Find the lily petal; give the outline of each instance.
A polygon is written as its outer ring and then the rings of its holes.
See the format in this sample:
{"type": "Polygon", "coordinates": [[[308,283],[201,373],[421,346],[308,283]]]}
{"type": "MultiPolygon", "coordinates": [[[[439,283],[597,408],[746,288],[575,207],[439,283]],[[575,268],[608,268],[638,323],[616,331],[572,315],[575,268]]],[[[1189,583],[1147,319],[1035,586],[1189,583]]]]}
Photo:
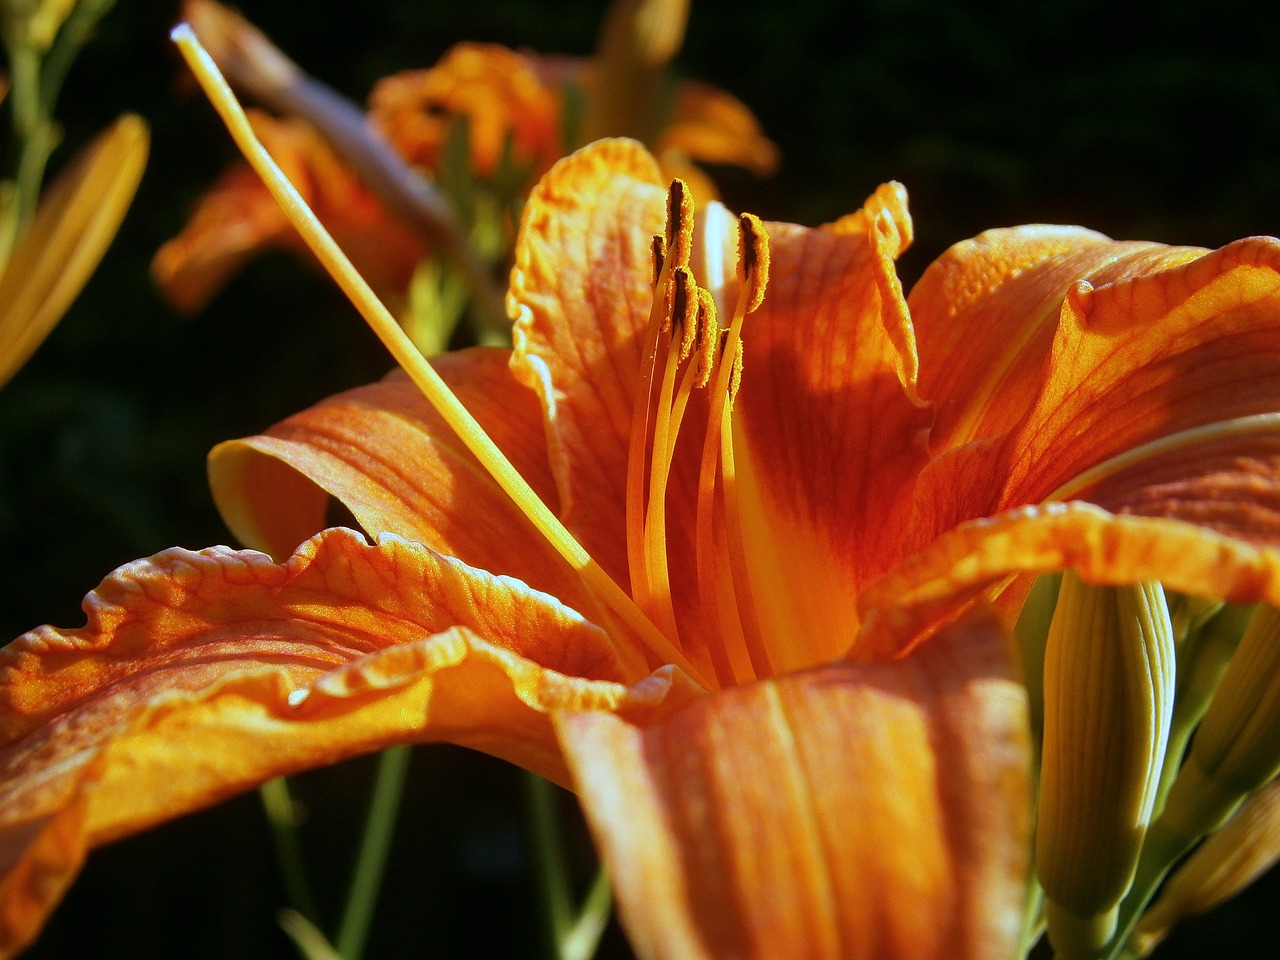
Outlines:
{"type": "Polygon", "coordinates": [[[685,80],[677,89],[673,114],[654,151],[661,155],[669,150],[676,150],[694,160],[706,163],[729,164],[747,169],[762,177],[772,175],[779,163],[779,152],[775,144],[765,136],[760,124],[745,104],[725,91],[706,83],[685,80]]]}
{"type": "Polygon", "coordinates": [[[469,123],[471,159],[476,174],[488,178],[495,173],[509,137],[517,164],[531,167],[534,175],[542,175],[561,153],[560,96],[542,80],[537,56],[520,53],[496,44],[460,43],[449,50],[433,68],[401,72],[378,81],[369,97],[370,120],[402,157],[415,166],[432,171],[439,169],[442,151],[454,121],[464,115],[469,123]]]}
{"type": "MultiPolygon", "coordinates": [[[[279,120],[259,111],[249,111],[255,131],[288,178],[382,299],[395,309],[401,303],[415,268],[426,252],[420,240],[388,212],[314,129],[300,120],[279,120]]],[[[187,313],[199,311],[250,258],[269,248],[283,248],[310,258],[310,253],[258,176],[244,163],[229,168],[202,199],[181,234],[162,245],[152,262],[152,278],[173,307],[187,313]]]]}
{"type": "Polygon", "coordinates": [[[937,419],[931,431],[930,446],[935,454],[980,438],[993,436],[1012,427],[1037,395],[1044,361],[1052,344],[1064,295],[1077,281],[1088,280],[1096,286],[1176,265],[1203,255],[1203,249],[1171,247],[1145,242],[1115,242],[1096,232],[1077,227],[1032,225],[988,231],[952,247],[928,268],[907,298],[920,348],[920,392],[937,404],[937,419]]]}
{"type": "MultiPolygon", "coordinates": [[[[328,525],[329,496],[343,503],[372,537],[388,531],[490,572],[513,576],[576,607],[582,596],[579,578],[528,521],[405,376],[395,372],[382,382],[335,396],[274,426],[264,435],[222,443],[210,453],[209,469],[212,494],[230,529],[243,544],[285,558],[303,541],[328,525]],[[465,497],[469,512],[461,516],[456,505],[465,497]]],[[[515,382],[508,368],[509,350],[477,349],[439,356],[432,363],[544,500],[554,505],[557,499],[547,460],[537,396],[515,382]]]]}
{"type": "Polygon", "coordinates": [[[667,671],[629,689],[615,682],[616,666],[604,634],[555,600],[393,537],[371,546],[349,530],[322,533],[281,566],[254,552],[172,550],[119,569],[85,600],[88,626],[71,632],[42,627],[0,652],[0,954],[28,943],[70,881],[87,849],[224,798],[273,777],[398,743],[449,740],[485,750],[566,783],[567,775],[546,712],[552,710],[622,710],[645,723],[688,695],[688,683],[667,671]]]}
{"type": "Polygon", "coordinates": [[[1280,240],[1252,237],[1179,266],[1093,288],[1083,282],[1068,292],[1034,401],[1014,426],[998,437],[965,445],[935,460],[921,478],[916,498],[923,512],[914,532],[925,540],[959,522],[1046,498],[1066,482],[1114,455],[1165,436],[1223,420],[1276,411],[1280,399],[1280,240]]]}
{"type": "Polygon", "coordinates": [[[1002,635],[989,618],[977,617],[932,642],[904,661],[872,665],[839,664],[735,689],[692,703],[663,722],[643,728],[611,715],[576,713],[558,718],[556,726],[619,900],[621,916],[641,956],[690,960],[717,958],[1008,957],[1016,952],[1028,866],[1030,787],[1024,692],[1008,675],[1002,635]]]}
{"type": "Polygon", "coordinates": [[[900,553],[901,525],[910,500],[902,495],[926,461],[923,438],[933,415],[916,393],[916,344],[893,262],[911,241],[911,224],[902,187],[889,183],[868,200],[865,209],[829,228],[816,230],[770,223],[771,274],[763,305],[744,325],[744,374],[734,414],[747,548],[753,559],[753,588],[763,598],[784,589],[790,593],[760,607],[766,631],[790,630],[802,638],[808,651],[799,667],[842,655],[858,623],[854,600],[858,586],[891,565],[900,553]]]}
{"type": "Polygon", "coordinates": [[[657,164],[643,148],[630,140],[600,141],[559,162],[534,190],[526,206],[511,277],[509,308],[515,319],[512,371],[539,394],[546,418],[549,452],[560,496],[562,518],[584,546],[619,583],[628,583],[625,534],[625,480],[632,412],[641,366],[640,338],[652,304],[652,236],[665,232],[665,194],[657,164]]]}
{"type": "Polygon", "coordinates": [[[1117,457],[1077,478],[1070,486],[1070,497],[1098,504],[1113,512],[1183,520],[1256,545],[1280,546],[1280,413],[1235,419],[1174,435],[1117,457]]]}
{"type": "Polygon", "coordinates": [[[1025,507],[964,524],[948,532],[868,586],[859,599],[864,625],[853,652],[855,658],[876,660],[901,653],[984,594],[993,595],[1019,574],[1074,569],[1086,582],[1108,586],[1160,580],[1168,590],[1245,605],[1262,601],[1280,607],[1280,552],[1174,519],[1116,515],[1088,502],[1068,502],[1025,507]]]}

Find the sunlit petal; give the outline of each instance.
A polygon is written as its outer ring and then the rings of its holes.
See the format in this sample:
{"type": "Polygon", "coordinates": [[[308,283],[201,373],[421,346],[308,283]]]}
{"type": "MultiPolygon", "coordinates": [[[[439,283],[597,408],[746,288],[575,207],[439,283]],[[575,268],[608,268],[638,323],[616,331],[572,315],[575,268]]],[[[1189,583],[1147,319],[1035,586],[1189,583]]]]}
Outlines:
{"type": "MultiPolygon", "coordinates": [[[[492,572],[514,576],[573,605],[582,597],[577,575],[544,540],[403,374],[394,374],[383,382],[335,396],[274,426],[263,435],[221,444],[210,454],[210,480],[214,497],[232,532],[245,544],[283,559],[300,543],[328,525],[330,496],[341,502],[369,534],[393,533],[492,572]],[[463,517],[455,508],[463,497],[476,511],[463,517]]],[[[515,382],[508,368],[509,351],[479,349],[437,357],[434,365],[539,494],[554,505],[556,496],[547,461],[541,414],[536,395],[515,382]]]]}
{"type": "Polygon", "coordinates": [[[612,681],[615,665],[603,634],[554,599],[391,537],[371,547],[349,531],[332,530],[309,542],[284,565],[259,554],[216,548],[198,553],[174,550],[122,567],[85,601],[89,625],[76,631],[36,630],[5,648],[0,661],[0,904],[0,950],[16,947],[33,935],[88,849],[238,792],[271,777],[399,743],[446,739],[493,753],[564,782],[566,774],[546,712],[559,709],[624,710],[639,720],[662,709],[673,682],[661,674],[629,690],[612,681]]]}
{"type": "Polygon", "coordinates": [[[624,484],[633,404],[638,387],[641,358],[640,336],[651,307],[653,278],[651,236],[665,232],[665,192],[655,162],[637,143],[618,140],[601,142],[561,162],[535,189],[526,208],[511,281],[510,306],[516,314],[514,372],[540,395],[548,423],[550,456],[566,523],[606,569],[621,581],[626,579],[624,484]]]}
{"type": "Polygon", "coordinates": [[[1080,279],[1098,285],[1178,264],[1202,255],[1204,250],[1137,242],[1115,242],[1098,233],[1077,227],[1031,225],[990,231],[953,246],[929,267],[908,297],[920,351],[920,392],[937,404],[937,420],[930,433],[930,449],[936,454],[972,440],[995,435],[1013,427],[1037,393],[1065,294],[1080,279]]]}
{"type": "Polygon", "coordinates": [[[1178,267],[1094,288],[1082,283],[1068,293],[1034,400],[1015,426],[998,437],[957,448],[930,465],[915,496],[922,510],[915,532],[925,540],[961,521],[1045,498],[1074,477],[1117,454],[1155,439],[1219,421],[1275,411],[1280,403],[1280,295],[1280,240],[1257,238],[1240,241],[1178,267]]]}
{"type": "Polygon", "coordinates": [[[865,626],[853,653],[859,658],[876,658],[893,655],[972,602],[974,597],[997,590],[1018,574],[1073,569],[1092,584],[1127,584],[1160,580],[1168,590],[1241,604],[1265,602],[1280,606],[1280,553],[1177,520],[1113,514],[1089,503],[1072,502],[1022,508],[968,523],[946,533],[868,587],[859,598],[865,626]]]}
{"type": "Polygon", "coordinates": [[[559,733],[618,896],[622,918],[641,955],[659,958],[953,958],[1013,956],[1019,934],[1030,828],[1028,751],[1024,694],[1008,675],[1001,633],[985,618],[975,618],[901,662],[877,665],[835,664],[697,701],[663,722],[645,727],[605,714],[574,713],[559,720],[559,733]]]}

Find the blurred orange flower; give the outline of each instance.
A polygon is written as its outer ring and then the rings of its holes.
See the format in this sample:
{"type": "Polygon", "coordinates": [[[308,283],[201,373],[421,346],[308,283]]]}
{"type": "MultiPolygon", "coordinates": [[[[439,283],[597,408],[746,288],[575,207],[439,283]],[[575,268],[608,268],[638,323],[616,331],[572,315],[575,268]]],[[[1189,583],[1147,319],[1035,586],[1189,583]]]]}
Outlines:
{"type": "Polygon", "coordinates": [[[528,199],[510,288],[517,346],[444,355],[434,365],[599,567],[594,573],[565,561],[401,375],[330,399],[257,437],[221,445],[210,458],[214,496],[236,536],[263,551],[173,550],[119,569],[86,599],[87,627],[30,632],[0,654],[0,944],[9,952],[30,941],[91,848],[277,776],[395,743],[450,740],[514,761],[579,792],[640,955],[659,957],[1008,957],[1017,953],[1028,875],[1032,794],[1025,697],[1004,644],[1021,574],[1069,567],[1094,584],[1156,580],[1188,593],[1280,605],[1275,496],[1280,449],[1270,418],[1280,399],[1280,241],[1248,239],[1214,252],[1114,241],[1080,228],[1026,227],[990,232],[947,251],[905,299],[893,263],[912,238],[902,188],[882,186],[859,212],[818,230],[733,217],[710,203],[697,216],[644,150],[629,141],[601,141],[558,163],[528,199]],[[323,525],[328,499],[341,500],[373,539],[323,525]],[[607,593],[599,573],[626,589],[626,603],[607,593]],[[655,272],[653,236],[668,239],[655,272]]]}
{"type": "MultiPolygon", "coordinates": [[[[433,68],[400,72],[377,83],[368,100],[368,122],[408,164],[432,179],[442,171],[444,147],[460,117],[468,122],[470,169],[483,182],[504,171],[517,173],[516,194],[521,196],[575,144],[565,142],[566,106],[573,90],[589,92],[593,67],[590,60],[519,52],[494,44],[462,43],[449,50],[433,68]]],[[[341,243],[381,297],[398,313],[416,263],[428,252],[428,243],[415,235],[361,183],[359,174],[343,164],[317,132],[301,119],[274,120],[258,112],[254,126],[326,227],[341,243]]],[[[270,247],[300,252],[304,246],[265,188],[243,163],[229,169],[199,204],[184,230],[161,248],[153,262],[153,278],[168,301],[183,312],[197,312],[250,257],[270,247]]],[[[777,152],[745,105],[728,94],[702,83],[682,83],[657,147],[672,172],[694,178],[701,195],[715,195],[709,180],[693,166],[693,161],[738,165],[767,176],[777,165],[777,152]]],[[[191,6],[200,24],[236,35],[243,21],[213,3],[200,2],[191,6]]]]}

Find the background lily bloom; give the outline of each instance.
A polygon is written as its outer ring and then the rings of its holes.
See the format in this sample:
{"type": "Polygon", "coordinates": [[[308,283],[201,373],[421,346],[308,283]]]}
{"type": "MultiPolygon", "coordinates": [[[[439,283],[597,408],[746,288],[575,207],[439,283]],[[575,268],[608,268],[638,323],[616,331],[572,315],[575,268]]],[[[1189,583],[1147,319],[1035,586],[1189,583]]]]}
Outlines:
{"type": "MultiPolygon", "coordinates": [[[[86,628],[31,632],[3,651],[0,814],[0,940],[11,950],[31,938],[90,848],[283,773],[394,743],[447,738],[507,758],[577,789],[597,834],[630,934],[646,956],[1008,956],[1017,950],[1027,873],[1031,793],[1024,693],[1012,677],[1001,624],[981,605],[1017,574],[1070,567],[1097,584],[1160,580],[1180,591],[1280,604],[1280,556],[1270,548],[1271,420],[1280,398],[1280,243],[1246,240],[1215,253],[1113,241],[1077,228],[1020,228],[988,234],[949,250],[904,299],[892,263],[912,236],[901,187],[883,186],[860,212],[822,229],[769,224],[771,270],[763,302],[742,324],[742,377],[731,404],[696,393],[664,446],[652,428],[675,408],[650,408],[656,353],[649,350],[655,279],[650,238],[667,230],[666,191],[657,164],[633,143],[612,140],[590,147],[555,167],[529,201],[511,285],[518,346],[447,355],[436,365],[525,477],[605,571],[662,625],[657,636],[609,611],[599,590],[560,558],[401,377],[336,397],[257,437],[220,447],[210,461],[216,499],[238,537],[270,553],[174,550],[120,569],[86,600],[86,628]],[[376,541],[324,527],[328,498],[338,498],[376,541]],[[636,450],[655,514],[640,521],[630,506],[636,450]],[[1093,503],[1035,505],[1068,485],[1093,503]]],[[[694,232],[688,268],[727,322],[759,276],[760,262],[738,253],[736,221],[710,206],[694,232]]]]}
{"type": "MultiPolygon", "coordinates": [[[[369,94],[367,121],[409,167],[435,181],[467,179],[492,191],[498,213],[525,195],[554,162],[580,144],[580,127],[596,86],[600,64],[593,59],[519,52],[497,44],[459,43],[430,68],[403,71],[381,79],[369,94]]],[[[399,215],[362,184],[362,173],[339,159],[322,135],[302,118],[275,119],[258,113],[254,124],[328,230],[339,239],[378,293],[399,315],[417,262],[433,250],[429,239],[414,235],[399,215]]],[[[156,252],[151,274],[166,300],[185,313],[199,310],[251,256],[275,247],[303,253],[305,247],[259,179],[242,163],[230,167],[197,206],[185,229],[156,252]]],[[[670,173],[692,178],[703,196],[714,196],[714,187],[694,162],[738,165],[764,177],[776,169],[779,154],[747,107],[727,92],[690,80],[672,86],[654,142],[670,173]]],[[[186,14],[201,32],[232,37],[258,33],[239,17],[214,2],[189,2],[186,14]]],[[[452,203],[464,209],[476,203],[474,196],[455,196],[452,203]]],[[[509,247],[512,223],[498,224],[509,247]]]]}

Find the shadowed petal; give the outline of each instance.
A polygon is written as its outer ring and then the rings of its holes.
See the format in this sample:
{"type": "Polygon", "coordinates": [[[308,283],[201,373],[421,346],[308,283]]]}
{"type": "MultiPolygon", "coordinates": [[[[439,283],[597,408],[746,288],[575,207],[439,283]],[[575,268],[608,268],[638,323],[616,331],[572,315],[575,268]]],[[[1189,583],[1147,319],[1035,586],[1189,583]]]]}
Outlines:
{"type": "Polygon", "coordinates": [[[216,548],[197,553],[177,549],[122,567],[85,600],[88,626],[72,632],[43,628],[18,639],[0,652],[0,904],[0,952],[27,943],[68,884],[86,849],[203,806],[273,777],[398,743],[447,739],[481,749],[565,782],[566,772],[545,711],[556,709],[623,709],[639,719],[660,710],[679,677],[656,675],[629,690],[614,682],[615,663],[603,633],[551,598],[392,537],[370,547],[351,531],[331,530],[309,542],[284,565],[259,554],[216,548]]]}
{"type": "MultiPolygon", "coordinates": [[[[278,120],[260,112],[251,111],[254,130],[300,194],[382,299],[394,307],[401,303],[413,271],[424,254],[422,243],[392,216],[345,165],[313,128],[298,120],[278,120]]],[[[182,233],[161,247],[152,262],[152,278],[174,308],[187,312],[199,311],[250,258],[270,248],[283,248],[310,258],[308,249],[258,176],[244,163],[228,169],[197,207],[182,233]]]]}
{"type": "Polygon", "coordinates": [[[558,719],[558,731],[617,894],[622,918],[641,955],[661,960],[715,958],[1006,958],[1016,952],[1028,866],[1030,785],[1024,693],[1008,676],[1002,636],[991,621],[981,616],[958,626],[901,662],[872,665],[839,664],[739,688],[694,703],[645,729],[611,715],[576,713],[558,719]]]}
{"type": "Polygon", "coordinates": [[[946,533],[867,588],[859,599],[865,625],[852,654],[859,660],[889,657],[919,641],[929,630],[953,616],[983,592],[996,592],[1017,575],[1073,568],[1086,582],[1102,585],[1131,584],[1152,579],[1162,582],[1167,590],[1241,604],[1263,602],[1280,606],[1280,552],[1173,519],[1115,515],[1090,503],[1070,502],[1020,508],[994,517],[973,521],[946,533]]]}
{"type": "Polygon", "coordinates": [[[1069,496],[1101,505],[1112,512],[1182,520],[1257,545],[1280,546],[1280,413],[1242,418],[1189,431],[1126,453],[1071,482],[1069,496]]]}
{"type": "Polygon", "coordinates": [[[911,240],[911,224],[900,185],[882,186],[861,211],[828,228],[814,230],[770,223],[771,274],[763,305],[744,324],[744,369],[734,417],[746,536],[756,596],[774,598],[760,605],[767,632],[794,631],[813,648],[800,666],[839,656],[847,647],[857,622],[854,602],[858,586],[890,565],[900,553],[901,523],[910,502],[903,494],[925,461],[924,438],[932,413],[916,396],[916,354],[911,326],[893,262],[911,240]]]}
{"type": "MultiPolygon", "coordinates": [[[[581,592],[578,577],[539,534],[405,376],[395,372],[382,382],[335,396],[278,424],[263,435],[221,444],[210,454],[210,480],[214,497],[231,531],[245,544],[283,559],[307,538],[326,527],[329,496],[343,503],[372,537],[388,531],[491,572],[513,576],[574,606],[581,592]]],[[[556,495],[548,464],[540,409],[536,395],[516,382],[508,369],[509,351],[477,349],[436,357],[432,363],[542,498],[554,506],[556,495]]]]}

